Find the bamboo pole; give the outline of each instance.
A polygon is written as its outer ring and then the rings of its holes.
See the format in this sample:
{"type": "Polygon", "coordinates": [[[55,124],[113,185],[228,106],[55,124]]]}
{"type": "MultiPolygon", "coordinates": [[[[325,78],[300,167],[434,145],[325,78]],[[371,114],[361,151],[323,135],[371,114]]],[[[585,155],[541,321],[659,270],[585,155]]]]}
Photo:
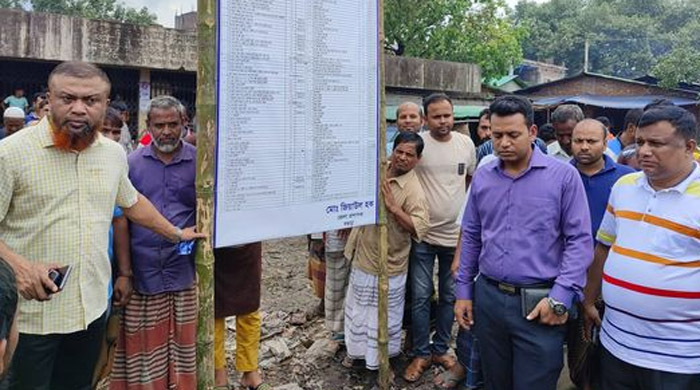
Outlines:
{"type": "MultiPolygon", "coordinates": [[[[388,246],[387,217],[383,194],[378,187],[379,203],[379,246],[380,252],[378,286],[378,349],[380,366],[379,373],[379,387],[383,390],[390,390],[390,370],[388,351],[388,292],[389,288],[387,263],[388,259],[388,246]]],[[[379,43],[377,42],[378,48],[379,78],[378,78],[380,98],[379,116],[380,124],[379,144],[378,145],[381,164],[379,164],[379,182],[383,183],[386,178],[387,166],[386,149],[385,90],[384,76],[385,72],[384,51],[384,27],[383,0],[378,0],[379,43]]]]}
{"type": "Polygon", "coordinates": [[[217,0],[198,0],[198,62],[197,85],[197,173],[196,181],[197,201],[197,230],[209,233],[209,240],[200,240],[197,250],[195,260],[198,281],[199,307],[196,354],[197,364],[197,390],[209,390],[214,388],[214,261],[212,242],[213,238],[214,200],[214,177],[216,134],[216,55],[217,33],[216,22],[217,0]]]}

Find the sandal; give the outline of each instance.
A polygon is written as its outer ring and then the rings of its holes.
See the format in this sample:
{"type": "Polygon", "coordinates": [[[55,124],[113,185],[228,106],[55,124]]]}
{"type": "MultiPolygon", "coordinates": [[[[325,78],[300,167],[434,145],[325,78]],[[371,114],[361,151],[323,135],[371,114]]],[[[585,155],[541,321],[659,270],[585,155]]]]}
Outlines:
{"type": "Polygon", "coordinates": [[[465,379],[466,375],[457,376],[452,370],[446,370],[441,373],[435,378],[434,383],[438,388],[443,389],[456,389],[459,384],[465,379]]]}
{"type": "Polygon", "coordinates": [[[455,366],[456,362],[456,361],[455,357],[447,353],[440,355],[432,355],[431,359],[433,364],[436,364],[441,366],[446,370],[450,370],[455,366]]]}
{"type": "Polygon", "coordinates": [[[431,365],[431,360],[428,358],[415,357],[405,371],[403,376],[406,381],[411,382],[415,382],[419,380],[423,374],[431,365]]]}

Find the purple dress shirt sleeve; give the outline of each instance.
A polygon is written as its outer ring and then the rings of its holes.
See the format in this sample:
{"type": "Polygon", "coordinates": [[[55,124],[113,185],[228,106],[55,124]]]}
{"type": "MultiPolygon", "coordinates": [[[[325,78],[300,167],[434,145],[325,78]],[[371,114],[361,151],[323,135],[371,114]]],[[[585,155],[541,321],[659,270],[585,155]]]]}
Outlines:
{"type": "Polygon", "coordinates": [[[583,289],[586,283],[587,270],[593,260],[593,241],[590,234],[591,224],[586,194],[580,178],[572,169],[567,176],[563,190],[560,225],[564,239],[564,251],[559,274],[550,293],[550,297],[563,303],[569,308],[572,304],[574,296],[583,299],[583,289]]]}

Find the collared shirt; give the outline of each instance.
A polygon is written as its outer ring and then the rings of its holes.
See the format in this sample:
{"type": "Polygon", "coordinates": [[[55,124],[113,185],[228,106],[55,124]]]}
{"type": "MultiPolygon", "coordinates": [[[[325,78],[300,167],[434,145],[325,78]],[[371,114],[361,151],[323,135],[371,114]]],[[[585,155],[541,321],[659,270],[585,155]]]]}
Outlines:
{"type": "MultiPolygon", "coordinates": [[[[619,178],[627,174],[636,172],[628,166],[616,164],[608,155],[603,156],[605,163],[604,168],[600,171],[591,176],[587,176],[579,171],[586,193],[591,219],[592,233],[592,237],[595,237],[604,215],[612,187],[619,178]]],[[[577,168],[577,161],[572,159],[571,164],[577,168]]]]}
{"type": "Polygon", "coordinates": [[[558,141],[555,141],[547,146],[547,154],[552,157],[564,162],[568,162],[573,158],[568,153],[564,151],[558,141]]]}
{"type": "Polygon", "coordinates": [[[554,280],[554,285],[550,293],[551,297],[570,307],[574,296],[581,297],[586,280],[586,271],[592,260],[593,246],[590,230],[590,219],[584,187],[575,168],[544,155],[536,147],[533,152],[527,169],[517,177],[511,177],[504,172],[498,159],[477,170],[472,183],[470,196],[462,225],[462,246],[459,271],[456,283],[456,294],[459,299],[472,299],[474,279],[479,271],[492,279],[515,284],[530,284],[554,280]]]}
{"type": "MultiPolygon", "coordinates": [[[[429,219],[426,199],[421,186],[413,170],[405,174],[389,179],[391,189],[397,203],[403,211],[410,215],[416,232],[415,240],[420,241],[429,228],[429,219]]],[[[373,275],[378,275],[379,247],[379,228],[376,224],[352,228],[345,250],[345,257],[353,260],[353,266],[373,275]]],[[[409,255],[411,244],[411,234],[400,225],[393,214],[387,212],[388,260],[388,273],[390,277],[407,273],[409,255]]]]}
{"type": "MultiPolygon", "coordinates": [[[[129,155],[129,176],[135,187],[152,202],[156,209],[169,221],[174,225],[181,228],[192,226],[195,222],[196,198],[195,186],[196,168],[196,148],[182,141],[182,147],[170,163],[166,164],[156,156],[153,145],[138,149],[129,155]]],[[[141,226],[132,224],[130,228],[133,279],[135,288],[140,294],[149,295],[180,291],[190,288],[194,282],[194,255],[179,255],[178,245],[155,233],[141,226]]]]}
{"type": "Polygon", "coordinates": [[[430,214],[430,227],[423,240],[427,243],[444,247],[456,247],[459,233],[459,225],[454,222],[466,197],[466,175],[471,176],[476,168],[476,151],[472,140],[463,134],[452,131],[450,141],[442,142],[434,139],[428,131],[420,134],[425,144],[421,159],[414,170],[420,182],[426,197],[430,214]]]}
{"type": "Polygon", "coordinates": [[[32,262],[72,265],[73,269],[62,292],[57,293],[47,302],[20,300],[18,321],[20,333],[33,334],[70,333],[86,329],[88,325],[106,311],[108,287],[112,274],[107,252],[109,230],[115,205],[130,209],[137,201],[137,193],[128,178],[128,169],[123,149],[99,134],[93,144],[78,154],[55,149],[49,122],[45,117],[41,122],[0,141],[0,239],[17,253],[32,262]]]}
{"type": "Polygon", "coordinates": [[[645,174],[640,172],[624,176],[613,187],[609,204],[597,236],[599,242],[611,248],[604,266],[602,291],[606,306],[601,333],[601,343],[616,357],[633,365],[649,369],[684,374],[700,374],[700,251],[700,166],[694,162],[694,169],[688,177],[674,187],[657,191],[651,187],[645,174]]]}

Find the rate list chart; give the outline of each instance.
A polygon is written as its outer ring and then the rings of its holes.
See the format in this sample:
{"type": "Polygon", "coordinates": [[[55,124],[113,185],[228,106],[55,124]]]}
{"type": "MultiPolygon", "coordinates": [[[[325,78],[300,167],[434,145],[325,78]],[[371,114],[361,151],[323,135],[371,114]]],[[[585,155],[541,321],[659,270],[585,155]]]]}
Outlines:
{"type": "Polygon", "coordinates": [[[218,81],[218,131],[216,185],[216,216],[215,245],[219,247],[367,224],[376,223],[379,105],[377,2],[350,0],[270,0],[263,2],[248,0],[219,0],[218,81]]]}

